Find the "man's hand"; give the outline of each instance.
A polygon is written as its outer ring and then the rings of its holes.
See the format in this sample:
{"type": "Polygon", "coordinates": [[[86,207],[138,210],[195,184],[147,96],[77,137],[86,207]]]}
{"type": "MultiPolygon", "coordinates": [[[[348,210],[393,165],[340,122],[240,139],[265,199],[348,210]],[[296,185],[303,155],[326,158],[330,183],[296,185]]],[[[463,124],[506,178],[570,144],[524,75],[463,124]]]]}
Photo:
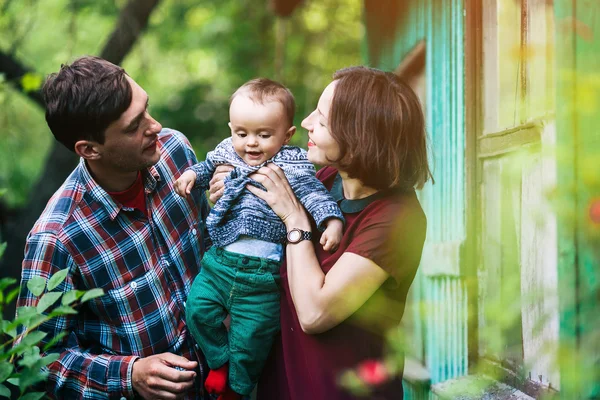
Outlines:
{"type": "Polygon", "coordinates": [[[187,197],[191,192],[195,183],[196,179],[196,173],[191,170],[187,170],[178,178],[174,184],[174,188],[176,193],[182,197],[187,197]]]}
{"type": "Polygon", "coordinates": [[[209,183],[209,199],[212,204],[215,204],[222,196],[224,192],[224,180],[234,169],[234,167],[230,165],[218,165],[215,171],[212,178],[209,183]]]}
{"type": "Polygon", "coordinates": [[[146,399],[181,399],[193,386],[196,373],[197,362],[188,360],[186,358],[170,353],[163,353],[144,358],[140,358],[135,361],[132,368],[132,385],[137,394],[146,399]],[[176,367],[183,369],[183,371],[176,369],[176,367]]]}
{"type": "Polygon", "coordinates": [[[343,234],[343,225],[342,221],[336,218],[332,218],[325,222],[326,224],[326,228],[321,237],[320,243],[325,251],[331,252],[337,249],[342,238],[343,234]]]}

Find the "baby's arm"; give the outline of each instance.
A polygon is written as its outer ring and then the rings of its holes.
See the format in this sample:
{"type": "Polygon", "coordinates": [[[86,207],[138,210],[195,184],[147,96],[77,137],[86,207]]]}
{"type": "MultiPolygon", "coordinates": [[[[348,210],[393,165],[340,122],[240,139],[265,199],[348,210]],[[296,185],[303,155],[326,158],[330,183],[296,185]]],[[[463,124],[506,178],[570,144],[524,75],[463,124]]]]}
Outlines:
{"type": "Polygon", "coordinates": [[[187,197],[191,192],[193,188],[196,181],[196,174],[192,169],[188,169],[175,181],[174,186],[175,192],[182,197],[187,197]]]}
{"type": "Polygon", "coordinates": [[[343,235],[343,222],[339,219],[335,218],[331,218],[325,221],[326,228],[321,237],[320,243],[325,251],[335,251],[338,247],[340,242],[343,235]]]}

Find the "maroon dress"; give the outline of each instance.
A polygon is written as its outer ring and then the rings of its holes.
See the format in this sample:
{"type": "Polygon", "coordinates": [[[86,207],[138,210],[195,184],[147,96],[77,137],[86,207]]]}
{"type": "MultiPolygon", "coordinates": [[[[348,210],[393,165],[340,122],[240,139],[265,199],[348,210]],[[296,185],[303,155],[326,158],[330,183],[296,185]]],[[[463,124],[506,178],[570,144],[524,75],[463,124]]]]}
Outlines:
{"type": "MultiPolygon", "coordinates": [[[[397,327],[402,317],[406,296],[419,264],[426,232],[426,219],[414,191],[400,192],[380,192],[360,200],[344,200],[341,178],[335,169],[326,166],[316,175],[331,192],[334,199],[338,202],[346,220],[343,237],[337,251],[333,253],[324,252],[319,242],[320,234],[315,234],[313,240],[317,257],[324,273],[328,272],[345,251],[370,259],[391,275],[365,304],[350,317],[325,333],[311,335],[302,332],[290,293],[285,262],[281,269],[282,294],[281,299],[281,333],[276,339],[259,383],[257,400],[343,400],[356,398],[339,386],[336,381],[344,370],[355,367],[365,360],[381,359],[386,355],[384,334],[391,328],[397,327]]],[[[403,365],[399,367],[400,375],[377,387],[369,399],[403,399],[401,379],[403,365]]],[[[343,267],[351,269],[351,264],[343,267]]]]}

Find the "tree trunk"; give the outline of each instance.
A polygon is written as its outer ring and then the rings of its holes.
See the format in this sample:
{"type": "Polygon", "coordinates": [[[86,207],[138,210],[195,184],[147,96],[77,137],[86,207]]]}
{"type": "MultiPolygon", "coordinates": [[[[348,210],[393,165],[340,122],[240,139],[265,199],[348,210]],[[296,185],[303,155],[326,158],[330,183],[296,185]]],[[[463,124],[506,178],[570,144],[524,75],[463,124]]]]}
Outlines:
{"type": "MultiPolygon", "coordinates": [[[[3,277],[13,277],[19,279],[21,274],[21,265],[26,236],[41,213],[49,199],[73,169],[77,161],[77,157],[58,142],[54,142],[48,156],[42,173],[38,181],[32,189],[30,199],[27,205],[16,213],[16,216],[9,221],[4,228],[5,235],[2,239],[8,243],[4,256],[0,262],[0,269],[3,277]]],[[[115,28],[105,44],[100,56],[105,59],[115,64],[120,64],[132,48],[142,31],[146,28],[150,16],[160,0],[130,0],[122,10],[115,28]]],[[[0,73],[4,73],[8,81],[18,81],[23,75],[32,70],[23,66],[10,56],[0,51],[0,73]]],[[[45,107],[39,91],[26,93],[28,97],[41,106],[45,107]]],[[[14,305],[8,305],[3,313],[5,319],[13,318],[14,312],[14,305]]]]}

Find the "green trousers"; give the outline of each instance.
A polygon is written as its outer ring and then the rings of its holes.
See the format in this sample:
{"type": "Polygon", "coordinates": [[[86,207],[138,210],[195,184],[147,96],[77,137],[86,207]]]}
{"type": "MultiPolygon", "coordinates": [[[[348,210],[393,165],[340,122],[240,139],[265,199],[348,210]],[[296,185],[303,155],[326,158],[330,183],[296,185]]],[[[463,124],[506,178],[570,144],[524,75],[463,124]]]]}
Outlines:
{"type": "Polygon", "coordinates": [[[257,382],[275,337],[280,327],[279,319],[280,311],[279,269],[280,263],[276,261],[229,252],[219,248],[212,247],[203,257],[201,271],[194,281],[186,302],[186,322],[194,338],[202,350],[211,369],[217,369],[229,361],[229,386],[236,392],[243,395],[249,395],[257,382]],[[232,317],[229,332],[222,323],[228,314],[232,317]]]}

